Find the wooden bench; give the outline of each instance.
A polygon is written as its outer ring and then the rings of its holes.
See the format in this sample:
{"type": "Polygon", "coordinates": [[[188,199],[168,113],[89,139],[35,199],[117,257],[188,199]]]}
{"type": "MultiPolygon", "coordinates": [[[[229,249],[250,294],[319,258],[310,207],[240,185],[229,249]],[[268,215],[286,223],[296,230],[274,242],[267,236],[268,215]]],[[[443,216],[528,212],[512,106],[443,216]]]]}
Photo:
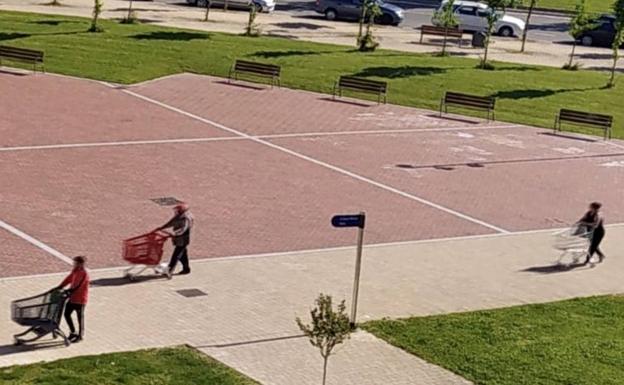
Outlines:
{"type": "Polygon", "coordinates": [[[602,129],[604,132],[604,139],[611,139],[611,130],[613,121],[613,117],[609,115],[598,114],[566,109],[560,109],[559,114],[556,116],[554,126],[554,131],[562,131],[562,122],[566,122],[602,129]]]}
{"type": "Polygon", "coordinates": [[[280,77],[281,67],[276,65],[253,62],[241,60],[236,60],[229,73],[229,81],[233,80],[238,80],[238,75],[242,74],[265,78],[270,78],[272,87],[276,83],[281,87],[280,77]]]}
{"type": "Polygon", "coordinates": [[[6,59],[11,60],[32,63],[33,65],[33,71],[36,71],[37,64],[41,64],[42,68],[42,71],[45,71],[44,63],[43,61],[44,57],[44,53],[41,51],[0,45],[0,65],[2,65],[2,59],[6,59]]]}
{"type": "Polygon", "coordinates": [[[458,45],[461,47],[463,40],[463,31],[457,27],[453,28],[448,28],[437,26],[426,25],[422,25],[420,29],[421,34],[420,37],[420,44],[422,44],[424,35],[442,36],[446,36],[450,38],[454,38],[458,39],[458,45]]]}
{"type": "Polygon", "coordinates": [[[485,97],[472,95],[453,92],[446,92],[440,103],[440,116],[442,116],[443,111],[448,114],[448,105],[453,105],[468,108],[487,111],[487,120],[495,120],[495,98],[489,96],[485,97]]]}
{"type": "Polygon", "coordinates": [[[378,103],[381,103],[382,98],[385,105],[387,98],[387,83],[385,82],[350,76],[340,76],[333,89],[333,98],[335,99],[336,95],[342,97],[343,90],[347,90],[365,93],[376,94],[378,97],[378,103]]]}

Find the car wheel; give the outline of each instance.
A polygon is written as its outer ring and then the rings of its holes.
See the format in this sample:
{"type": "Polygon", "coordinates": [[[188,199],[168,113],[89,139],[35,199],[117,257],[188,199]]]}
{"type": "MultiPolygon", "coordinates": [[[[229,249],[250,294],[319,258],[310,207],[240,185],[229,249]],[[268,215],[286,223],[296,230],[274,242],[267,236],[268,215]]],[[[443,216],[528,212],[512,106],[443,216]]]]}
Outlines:
{"type": "Polygon", "coordinates": [[[379,24],[388,25],[392,24],[393,23],[393,19],[391,15],[387,14],[384,14],[380,16],[379,20],[379,24]]]}
{"type": "Polygon", "coordinates": [[[327,9],[325,12],[325,18],[328,20],[336,20],[337,16],[337,14],[336,10],[332,9],[327,9]]]}
{"type": "Polygon", "coordinates": [[[583,36],[581,39],[581,44],[584,46],[592,46],[593,44],[593,38],[590,36],[583,36]]]}
{"type": "Polygon", "coordinates": [[[509,27],[503,27],[499,29],[498,34],[503,37],[512,37],[513,35],[513,30],[509,27]]]}

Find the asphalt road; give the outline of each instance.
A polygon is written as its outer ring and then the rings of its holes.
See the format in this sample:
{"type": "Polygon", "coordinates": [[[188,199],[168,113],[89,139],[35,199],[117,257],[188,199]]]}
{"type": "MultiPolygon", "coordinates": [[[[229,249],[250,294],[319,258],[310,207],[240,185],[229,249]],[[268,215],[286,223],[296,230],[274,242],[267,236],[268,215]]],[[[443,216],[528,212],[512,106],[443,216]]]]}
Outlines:
{"type": "MultiPolygon", "coordinates": [[[[565,17],[546,15],[538,15],[534,14],[531,19],[531,24],[529,30],[529,39],[550,42],[559,42],[570,41],[571,37],[568,35],[567,30],[569,19],[565,17]]],[[[425,24],[431,24],[431,18],[435,9],[439,3],[438,1],[422,0],[388,0],[388,2],[398,5],[406,10],[405,16],[405,20],[400,26],[400,28],[407,29],[416,29],[425,24]]],[[[277,0],[276,12],[282,12],[295,13],[301,16],[316,17],[321,16],[314,12],[314,0],[277,0]]],[[[526,19],[526,13],[520,12],[508,12],[509,16],[514,16],[524,20],[526,19]]]]}
{"type": "MultiPolygon", "coordinates": [[[[529,39],[547,42],[570,42],[571,38],[566,31],[568,26],[569,19],[565,17],[557,16],[534,14],[531,20],[531,24],[529,30],[529,39]]],[[[405,9],[405,21],[398,27],[403,29],[412,30],[418,29],[422,24],[431,24],[431,18],[435,10],[440,2],[436,0],[386,0],[389,2],[397,5],[405,9]]],[[[276,13],[286,13],[300,17],[307,18],[318,18],[323,16],[314,12],[315,0],[275,0],[277,4],[276,9],[276,13]]],[[[526,20],[526,13],[512,11],[507,14],[526,20]]],[[[158,0],[160,1],[180,5],[185,3],[185,0],[158,0]]]]}

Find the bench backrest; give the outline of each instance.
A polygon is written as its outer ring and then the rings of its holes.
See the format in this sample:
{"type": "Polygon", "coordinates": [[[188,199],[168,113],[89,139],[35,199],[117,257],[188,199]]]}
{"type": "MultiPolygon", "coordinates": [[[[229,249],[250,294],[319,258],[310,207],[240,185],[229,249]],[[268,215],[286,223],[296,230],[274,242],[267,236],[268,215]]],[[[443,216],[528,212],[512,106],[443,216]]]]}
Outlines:
{"type": "Polygon", "coordinates": [[[613,117],[609,115],[598,114],[572,110],[566,109],[561,109],[559,113],[559,119],[560,121],[564,120],[570,122],[588,125],[597,126],[605,128],[610,128],[612,125],[613,117]]]}
{"type": "Polygon", "coordinates": [[[41,51],[29,49],[8,46],[4,46],[0,45],[0,56],[10,57],[13,58],[26,60],[30,60],[38,62],[43,62],[44,53],[41,51]]]}
{"type": "Polygon", "coordinates": [[[280,74],[281,67],[276,65],[261,63],[247,61],[241,60],[236,60],[234,68],[236,72],[237,71],[254,73],[262,75],[278,77],[280,74]]]}
{"type": "Polygon", "coordinates": [[[387,89],[387,82],[373,80],[351,76],[340,76],[338,84],[340,88],[341,87],[361,90],[366,91],[375,92],[386,93],[387,89]]]}
{"type": "Polygon", "coordinates": [[[421,33],[425,34],[442,36],[446,35],[452,37],[462,37],[463,33],[460,29],[456,27],[452,28],[447,28],[438,26],[422,25],[421,28],[421,33]]]}
{"type": "Polygon", "coordinates": [[[486,97],[452,92],[446,92],[444,99],[445,103],[456,104],[468,106],[476,108],[490,109],[494,109],[495,103],[495,98],[487,96],[486,97]]]}

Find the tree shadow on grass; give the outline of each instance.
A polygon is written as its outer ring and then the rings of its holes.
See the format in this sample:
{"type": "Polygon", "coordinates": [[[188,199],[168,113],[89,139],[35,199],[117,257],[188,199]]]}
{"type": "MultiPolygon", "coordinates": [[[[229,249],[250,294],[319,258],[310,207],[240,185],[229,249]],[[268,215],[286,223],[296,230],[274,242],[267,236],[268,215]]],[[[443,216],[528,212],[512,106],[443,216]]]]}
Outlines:
{"type": "Polygon", "coordinates": [[[35,21],[32,21],[28,23],[40,25],[57,26],[64,23],[80,23],[79,21],[67,20],[39,20],[35,21]]]}
{"type": "Polygon", "coordinates": [[[138,34],[131,37],[134,39],[141,40],[161,40],[182,41],[186,41],[204,39],[210,39],[210,35],[206,33],[188,32],[178,32],[159,31],[155,32],[138,34]]]}
{"type": "Polygon", "coordinates": [[[26,38],[32,36],[31,34],[17,33],[8,33],[0,32],[0,41],[14,40],[15,39],[26,38]]]}
{"type": "Polygon", "coordinates": [[[260,51],[256,52],[251,55],[252,56],[267,58],[274,58],[294,56],[298,56],[317,55],[323,54],[325,52],[313,51],[305,51],[292,50],[288,51],[260,51]]]}
{"type": "Polygon", "coordinates": [[[368,77],[379,77],[392,79],[399,78],[405,78],[415,76],[424,76],[438,74],[447,72],[445,68],[435,67],[401,66],[403,67],[388,67],[383,66],[379,67],[368,67],[353,75],[355,76],[368,77]]]}
{"type": "Polygon", "coordinates": [[[562,93],[594,90],[599,88],[578,88],[574,89],[528,89],[512,90],[500,91],[495,93],[489,96],[492,97],[502,99],[528,99],[541,98],[551,96],[562,93]]]}

